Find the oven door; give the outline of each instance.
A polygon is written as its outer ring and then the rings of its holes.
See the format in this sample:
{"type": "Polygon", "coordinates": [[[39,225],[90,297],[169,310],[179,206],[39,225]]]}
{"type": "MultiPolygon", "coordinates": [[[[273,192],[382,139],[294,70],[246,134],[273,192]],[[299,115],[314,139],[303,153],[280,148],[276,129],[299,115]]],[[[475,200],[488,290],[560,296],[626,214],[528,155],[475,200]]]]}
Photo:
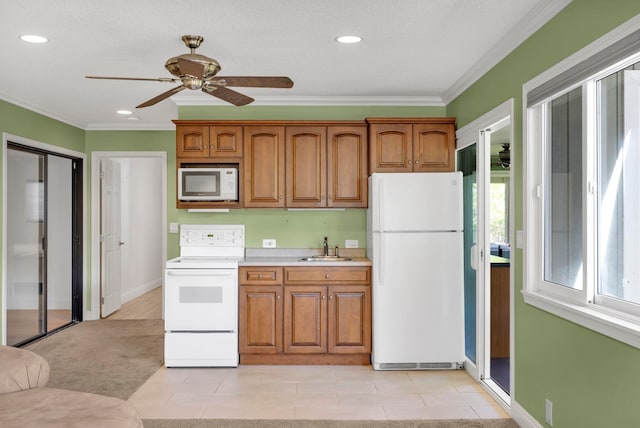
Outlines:
{"type": "Polygon", "coordinates": [[[200,331],[237,332],[237,314],[238,298],[237,269],[223,268],[225,269],[165,269],[165,331],[200,331]]]}

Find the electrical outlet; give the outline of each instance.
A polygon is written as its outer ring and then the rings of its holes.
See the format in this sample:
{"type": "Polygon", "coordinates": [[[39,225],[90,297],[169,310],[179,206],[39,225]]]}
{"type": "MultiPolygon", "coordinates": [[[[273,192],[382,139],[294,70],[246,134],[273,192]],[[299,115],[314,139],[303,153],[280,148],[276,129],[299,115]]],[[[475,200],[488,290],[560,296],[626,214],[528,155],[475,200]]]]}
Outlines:
{"type": "Polygon", "coordinates": [[[177,223],[170,223],[170,233],[175,234],[179,233],[179,224],[177,223]]]}
{"type": "Polygon", "coordinates": [[[263,239],[262,244],[263,248],[276,248],[276,239],[263,239]]]}
{"type": "Polygon", "coordinates": [[[359,243],[358,240],[345,240],[345,248],[358,248],[359,243]]]}
{"type": "Polygon", "coordinates": [[[550,400],[546,399],[545,400],[545,419],[546,423],[550,426],[553,426],[553,419],[552,415],[553,409],[553,404],[550,400]]]}

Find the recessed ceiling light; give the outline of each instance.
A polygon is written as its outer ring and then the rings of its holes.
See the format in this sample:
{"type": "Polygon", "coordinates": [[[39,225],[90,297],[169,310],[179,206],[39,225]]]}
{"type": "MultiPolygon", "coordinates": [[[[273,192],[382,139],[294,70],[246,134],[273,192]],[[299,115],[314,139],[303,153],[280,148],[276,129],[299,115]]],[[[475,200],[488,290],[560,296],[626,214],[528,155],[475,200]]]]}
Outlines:
{"type": "Polygon", "coordinates": [[[349,44],[358,43],[362,41],[362,37],[353,35],[345,35],[337,37],[336,36],[336,41],[340,43],[347,44],[349,44]]]}
{"type": "Polygon", "coordinates": [[[136,116],[131,116],[126,119],[134,121],[140,120],[140,118],[136,116]]]}
{"type": "Polygon", "coordinates": [[[128,110],[117,110],[117,113],[121,115],[128,115],[132,114],[132,112],[128,110]]]}
{"type": "Polygon", "coordinates": [[[48,40],[46,37],[37,35],[23,35],[19,38],[25,42],[39,44],[48,42],[48,40]]]}

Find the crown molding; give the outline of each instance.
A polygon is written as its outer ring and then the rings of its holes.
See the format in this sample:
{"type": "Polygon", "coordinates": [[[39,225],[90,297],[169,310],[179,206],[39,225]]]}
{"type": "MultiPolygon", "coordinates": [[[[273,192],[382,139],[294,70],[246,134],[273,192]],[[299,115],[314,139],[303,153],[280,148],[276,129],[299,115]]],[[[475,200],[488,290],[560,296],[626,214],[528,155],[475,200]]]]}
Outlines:
{"type": "MultiPolygon", "coordinates": [[[[256,98],[252,106],[258,105],[259,106],[446,106],[439,96],[283,96],[281,97],[264,97],[256,98]]],[[[207,106],[222,105],[229,106],[229,103],[223,101],[213,97],[202,97],[198,94],[194,95],[177,95],[171,99],[179,106],[207,106]]]]}
{"type": "Polygon", "coordinates": [[[549,0],[547,3],[538,7],[513,26],[511,31],[506,35],[479,61],[471,67],[447,90],[442,95],[442,99],[446,105],[460,95],[526,40],[562,10],[572,2],[572,0],[549,0]]]}
{"type": "Polygon", "coordinates": [[[167,121],[167,123],[125,123],[89,123],[85,129],[87,131],[175,131],[175,126],[171,121],[167,121]]]}
{"type": "Polygon", "coordinates": [[[38,106],[27,103],[16,99],[6,95],[7,94],[0,93],[0,99],[7,102],[19,107],[29,110],[31,112],[45,116],[52,119],[69,125],[81,129],[85,129],[84,125],[79,122],[81,121],[72,121],[69,119],[58,115],[54,113],[47,110],[43,109],[38,106]]]}

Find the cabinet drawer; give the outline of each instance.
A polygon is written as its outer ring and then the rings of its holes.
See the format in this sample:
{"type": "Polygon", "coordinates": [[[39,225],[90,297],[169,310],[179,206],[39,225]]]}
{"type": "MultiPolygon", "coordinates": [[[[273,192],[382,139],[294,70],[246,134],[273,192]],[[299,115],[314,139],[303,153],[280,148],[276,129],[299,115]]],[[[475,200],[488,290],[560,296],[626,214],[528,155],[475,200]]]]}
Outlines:
{"type": "Polygon", "coordinates": [[[365,266],[359,266],[355,267],[289,267],[285,268],[285,276],[284,280],[285,284],[294,284],[298,285],[309,284],[347,284],[368,285],[370,282],[370,268],[365,266]]]}
{"type": "Polygon", "coordinates": [[[245,266],[239,268],[239,283],[242,285],[281,285],[282,281],[283,267],[245,266]]]}

